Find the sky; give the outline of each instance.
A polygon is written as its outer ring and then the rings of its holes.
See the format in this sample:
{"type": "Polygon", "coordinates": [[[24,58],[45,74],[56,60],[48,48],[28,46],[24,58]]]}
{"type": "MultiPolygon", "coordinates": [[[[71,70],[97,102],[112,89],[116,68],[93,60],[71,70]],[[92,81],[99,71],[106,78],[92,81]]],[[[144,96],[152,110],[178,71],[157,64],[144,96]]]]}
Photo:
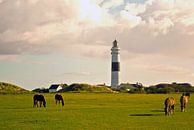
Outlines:
{"type": "Polygon", "coordinates": [[[112,43],[116,38],[120,48],[121,68],[120,77],[121,83],[133,83],[140,82],[147,86],[162,83],[169,83],[176,82],[181,83],[186,82],[194,84],[194,4],[193,0],[0,0],[0,81],[12,83],[23,87],[30,90],[37,88],[47,88],[54,83],[66,83],[68,84],[77,83],[100,84],[105,83],[110,86],[111,74],[111,51],[112,43]]]}

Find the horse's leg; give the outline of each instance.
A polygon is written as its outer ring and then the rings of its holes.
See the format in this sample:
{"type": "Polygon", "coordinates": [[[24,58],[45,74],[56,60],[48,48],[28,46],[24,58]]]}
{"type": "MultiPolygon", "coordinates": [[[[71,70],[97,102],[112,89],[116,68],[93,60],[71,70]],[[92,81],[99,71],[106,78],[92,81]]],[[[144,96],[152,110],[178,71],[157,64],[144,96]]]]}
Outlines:
{"type": "Polygon", "coordinates": [[[34,108],[35,105],[35,101],[34,99],[33,106],[34,108]]]}
{"type": "Polygon", "coordinates": [[[174,114],[174,105],[172,105],[172,114],[174,114]]]}
{"type": "Polygon", "coordinates": [[[166,107],[164,108],[165,114],[166,116],[167,114],[167,108],[166,107]]]}
{"type": "Polygon", "coordinates": [[[183,112],[183,104],[181,102],[181,112],[183,112]]]}
{"type": "Polygon", "coordinates": [[[186,101],[184,104],[184,113],[186,110],[186,101]]]}
{"type": "Polygon", "coordinates": [[[165,106],[164,111],[165,111],[165,115],[169,115],[169,108],[168,103],[165,102],[165,106]]]}
{"type": "Polygon", "coordinates": [[[36,101],[34,100],[33,108],[34,107],[36,106],[36,101]]]}
{"type": "Polygon", "coordinates": [[[171,107],[169,105],[168,110],[168,115],[172,114],[171,113],[171,107]]]}
{"type": "Polygon", "coordinates": [[[172,114],[171,113],[171,106],[168,106],[168,115],[172,114]]]}
{"type": "Polygon", "coordinates": [[[185,110],[185,105],[184,101],[181,105],[181,112],[184,112],[185,110]]]}
{"type": "Polygon", "coordinates": [[[169,115],[173,114],[172,113],[172,108],[173,107],[169,106],[169,115]]]}

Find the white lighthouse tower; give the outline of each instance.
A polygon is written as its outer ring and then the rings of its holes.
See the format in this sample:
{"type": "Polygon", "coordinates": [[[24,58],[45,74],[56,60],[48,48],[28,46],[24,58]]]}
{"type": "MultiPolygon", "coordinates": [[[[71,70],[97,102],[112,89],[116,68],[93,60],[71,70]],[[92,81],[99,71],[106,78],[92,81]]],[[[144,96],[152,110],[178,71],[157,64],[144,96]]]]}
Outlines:
{"type": "Polygon", "coordinates": [[[111,50],[112,59],[111,72],[111,88],[118,89],[119,87],[119,82],[120,66],[120,59],[119,54],[120,48],[119,48],[116,40],[113,41],[113,46],[111,50]]]}

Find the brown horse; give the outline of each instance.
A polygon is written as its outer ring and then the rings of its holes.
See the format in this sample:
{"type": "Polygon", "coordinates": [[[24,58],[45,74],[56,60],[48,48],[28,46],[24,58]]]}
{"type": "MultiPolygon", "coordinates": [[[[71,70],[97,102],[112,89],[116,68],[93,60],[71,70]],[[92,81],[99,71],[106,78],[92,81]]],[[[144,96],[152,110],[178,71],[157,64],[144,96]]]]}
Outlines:
{"type": "Polygon", "coordinates": [[[64,102],[63,98],[60,94],[56,94],[55,97],[56,104],[60,104],[60,100],[62,104],[62,106],[64,106],[64,102]]]}
{"type": "Polygon", "coordinates": [[[165,115],[175,114],[174,113],[174,109],[176,102],[174,98],[173,97],[170,97],[166,98],[166,99],[164,103],[165,105],[164,112],[165,110],[165,115]]]}
{"type": "Polygon", "coordinates": [[[181,112],[185,112],[187,105],[189,101],[190,95],[186,95],[184,94],[180,97],[181,111],[181,112]]]}
{"type": "Polygon", "coordinates": [[[34,106],[38,107],[38,101],[39,103],[40,108],[41,107],[43,103],[44,108],[45,106],[46,108],[46,102],[43,95],[36,94],[35,96],[34,94],[33,101],[34,99],[34,103],[33,107],[36,107],[34,106]]]}

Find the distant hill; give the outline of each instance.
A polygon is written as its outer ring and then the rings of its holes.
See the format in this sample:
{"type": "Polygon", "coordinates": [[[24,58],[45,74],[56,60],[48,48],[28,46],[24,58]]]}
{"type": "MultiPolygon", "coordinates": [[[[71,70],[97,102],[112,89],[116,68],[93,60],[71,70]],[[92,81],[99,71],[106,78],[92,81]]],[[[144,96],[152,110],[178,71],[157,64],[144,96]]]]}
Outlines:
{"type": "Polygon", "coordinates": [[[149,93],[166,93],[181,92],[194,92],[194,88],[191,84],[187,83],[177,83],[175,82],[170,84],[168,83],[162,83],[148,87],[147,89],[146,87],[146,92],[149,93]]]}
{"type": "Polygon", "coordinates": [[[63,92],[99,92],[110,93],[114,92],[114,91],[106,86],[102,85],[99,86],[95,85],[84,84],[80,84],[74,83],[76,84],[72,84],[68,86],[62,87],[64,88],[60,91],[63,92]]]}
{"type": "Polygon", "coordinates": [[[0,94],[4,93],[2,94],[11,93],[26,93],[30,91],[24,89],[20,87],[9,83],[1,82],[0,83],[0,94]]]}

